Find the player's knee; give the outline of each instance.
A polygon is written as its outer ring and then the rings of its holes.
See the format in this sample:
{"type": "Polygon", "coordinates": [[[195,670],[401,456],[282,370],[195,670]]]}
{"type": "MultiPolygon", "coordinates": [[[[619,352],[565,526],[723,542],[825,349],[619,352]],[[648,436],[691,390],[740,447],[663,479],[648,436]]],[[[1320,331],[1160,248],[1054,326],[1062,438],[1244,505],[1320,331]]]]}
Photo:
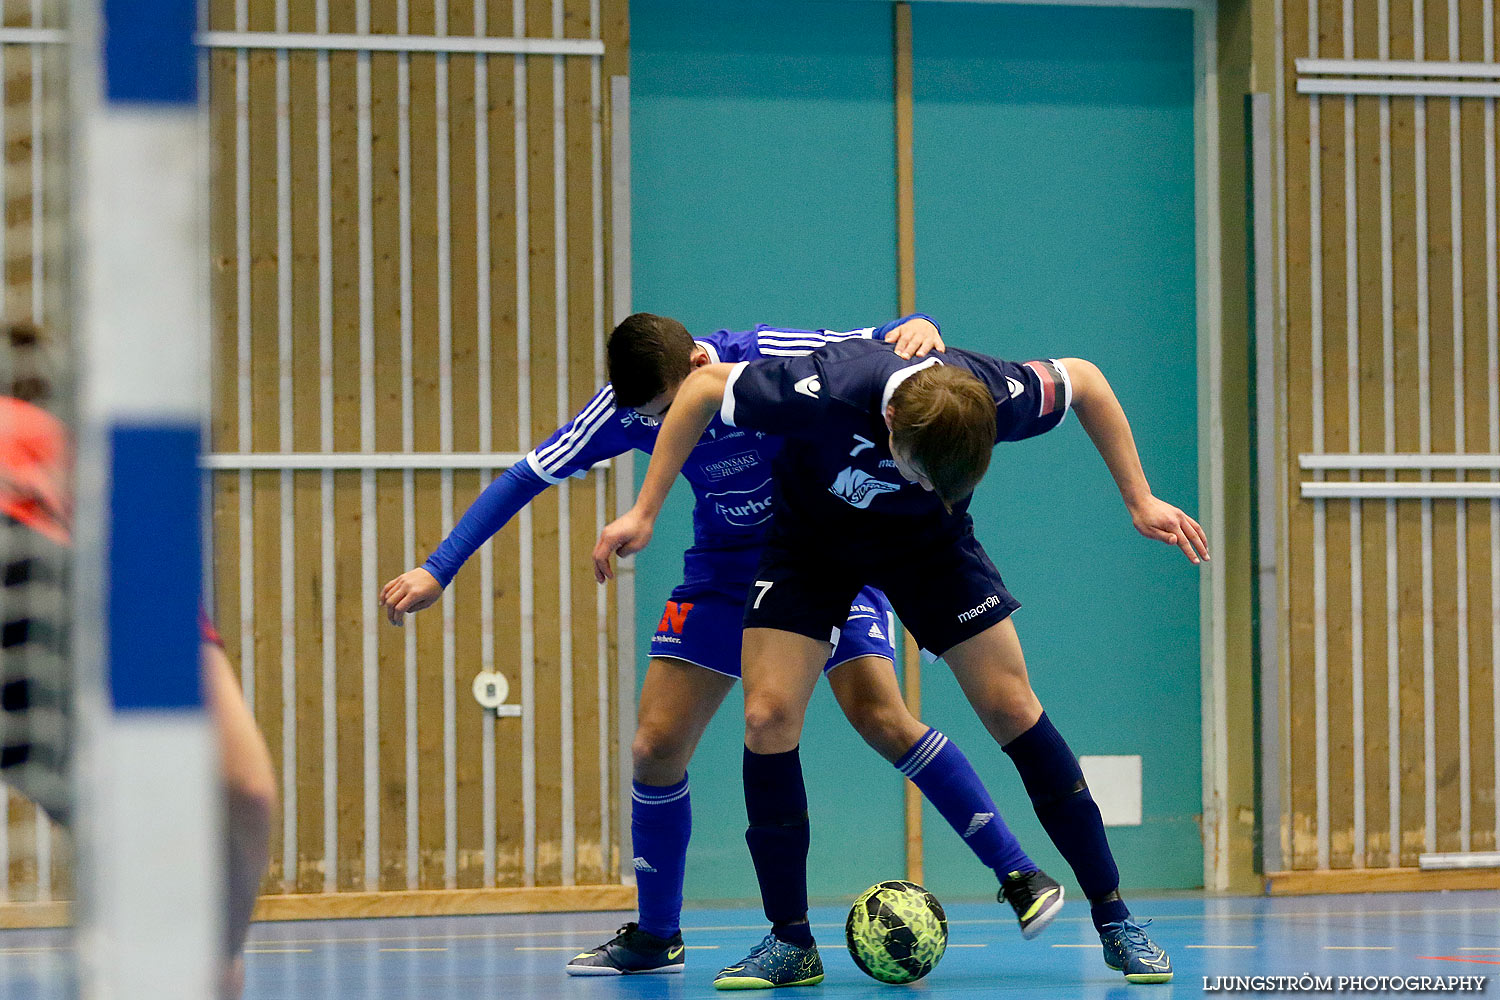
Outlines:
{"type": "Polygon", "coordinates": [[[746,746],[754,752],[761,753],[783,752],[796,746],[799,736],[798,727],[800,716],[787,701],[775,698],[761,698],[753,700],[747,699],[745,708],[746,746]]]}
{"type": "Polygon", "coordinates": [[[1029,685],[1023,684],[1004,688],[983,703],[973,705],[993,737],[1003,745],[1030,729],[1041,715],[1042,706],[1029,685]]]}
{"type": "Polygon", "coordinates": [[[633,762],[638,776],[674,769],[680,764],[686,765],[682,759],[685,755],[684,740],[670,727],[642,724],[637,730],[632,743],[633,762]]]}
{"type": "Polygon", "coordinates": [[[925,727],[912,716],[902,703],[888,704],[882,702],[861,700],[849,706],[849,719],[854,728],[870,747],[892,762],[898,759],[925,733],[925,727]]]}
{"type": "Polygon", "coordinates": [[[269,769],[243,768],[227,776],[225,786],[226,805],[231,832],[238,837],[258,840],[268,835],[277,804],[278,798],[274,775],[269,769]]]}

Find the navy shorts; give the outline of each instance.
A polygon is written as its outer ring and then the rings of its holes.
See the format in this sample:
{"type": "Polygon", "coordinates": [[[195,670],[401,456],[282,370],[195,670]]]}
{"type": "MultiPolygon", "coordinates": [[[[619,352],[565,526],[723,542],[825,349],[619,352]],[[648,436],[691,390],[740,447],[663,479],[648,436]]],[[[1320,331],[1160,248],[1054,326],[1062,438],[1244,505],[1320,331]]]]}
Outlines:
{"type": "Polygon", "coordinates": [[[745,610],[744,626],[777,629],[825,640],[842,615],[849,597],[868,582],[885,592],[896,615],[914,636],[923,651],[934,658],[1006,618],[1021,606],[1005,587],[1000,574],[971,531],[945,542],[833,550],[809,536],[800,538],[775,532],[766,545],[745,610]]]}
{"type": "MultiPolygon", "coordinates": [[[[651,656],[685,661],[736,678],[741,676],[741,638],[747,600],[712,591],[693,594],[675,593],[666,605],[651,644],[651,656]]],[[[846,601],[835,616],[837,624],[823,629],[820,638],[826,641],[831,637],[836,647],[823,668],[826,672],[847,661],[864,656],[878,656],[895,662],[893,635],[894,617],[886,597],[874,588],[856,588],[857,595],[846,601]]],[[[753,601],[755,592],[752,588],[749,599],[753,601]]]]}

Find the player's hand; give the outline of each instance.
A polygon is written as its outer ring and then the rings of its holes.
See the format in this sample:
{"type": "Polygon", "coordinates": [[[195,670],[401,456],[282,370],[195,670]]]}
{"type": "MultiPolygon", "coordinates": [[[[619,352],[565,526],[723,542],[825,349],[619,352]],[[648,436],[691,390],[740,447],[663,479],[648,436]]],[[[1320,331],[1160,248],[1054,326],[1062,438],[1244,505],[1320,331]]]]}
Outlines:
{"type": "Polygon", "coordinates": [[[894,345],[896,354],[904,359],[925,357],[932,351],[945,352],[945,345],[937,328],[931,321],[919,317],[906,322],[888,332],[885,337],[885,342],[894,345]]]}
{"type": "Polygon", "coordinates": [[[444,587],[427,571],[420,567],[408,571],[385,584],[380,593],[379,602],[391,624],[400,628],[403,624],[405,614],[420,611],[434,604],[442,595],[444,587]]]}
{"type": "Polygon", "coordinates": [[[632,509],[604,528],[593,551],[593,558],[596,581],[602,584],[614,576],[610,561],[611,557],[617,554],[622,557],[630,556],[644,549],[650,542],[653,532],[653,520],[632,509]]]}
{"type": "Polygon", "coordinates": [[[1192,563],[1197,564],[1210,558],[1206,534],[1197,522],[1180,509],[1153,496],[1148,496],[1144,501],[1131,507],[1130,511],[1135,528],[1145,537],[1179,547],[1192,563]]]}

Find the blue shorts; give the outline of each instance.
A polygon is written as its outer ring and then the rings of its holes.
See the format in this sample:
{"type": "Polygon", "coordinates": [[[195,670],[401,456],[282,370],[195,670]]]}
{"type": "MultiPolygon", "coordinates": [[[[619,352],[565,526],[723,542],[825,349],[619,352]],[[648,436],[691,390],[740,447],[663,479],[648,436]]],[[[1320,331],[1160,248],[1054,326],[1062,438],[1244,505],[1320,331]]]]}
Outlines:
{"type": "MultiPolygon", "coordinates": [[[[674,590],[673,599],[668,601],[651,644],[651,656],[685,661],[737,679],[741,674],[741,638],[746,605],[745,597],[735,598],[712,590],[687,595],[674,590]]],[[[864,656],[878,656],[895,662],[895,651],[892,636],[896,619],[884,594],[872,588],[863,588],[846,611],[842,628],[831,631],[835,647],[824,668],[825,673],[844,662],[864,656]]],[[[826,631],[822,638],[831,638],[826,631]]]]}

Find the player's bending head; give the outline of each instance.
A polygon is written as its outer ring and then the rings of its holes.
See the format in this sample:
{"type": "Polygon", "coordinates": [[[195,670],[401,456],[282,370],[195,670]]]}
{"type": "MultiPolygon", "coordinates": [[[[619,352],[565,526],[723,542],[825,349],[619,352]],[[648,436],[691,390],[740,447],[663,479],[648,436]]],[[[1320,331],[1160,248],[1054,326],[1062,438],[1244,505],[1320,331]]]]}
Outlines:
{"type": "Polygon", "coordinates": [[[670,318],[647,313],[636,313],[623,320],[612,333],[607,344],[608,373],[618,406],[645,411],[654,402],[668,403],[692,368],[695,342],[683,324],[670,318]]]}
{"type": "Polygon", "coordinates": [[[940,364],[928,366],[902,382],[893,392],[885,416],[891,432],[891,449],[901,475],[935,493],[949,507],[971,494],[987,470],[996,436],[996,402],[988,389],[975,375],[955,366],[940,364]]]}

